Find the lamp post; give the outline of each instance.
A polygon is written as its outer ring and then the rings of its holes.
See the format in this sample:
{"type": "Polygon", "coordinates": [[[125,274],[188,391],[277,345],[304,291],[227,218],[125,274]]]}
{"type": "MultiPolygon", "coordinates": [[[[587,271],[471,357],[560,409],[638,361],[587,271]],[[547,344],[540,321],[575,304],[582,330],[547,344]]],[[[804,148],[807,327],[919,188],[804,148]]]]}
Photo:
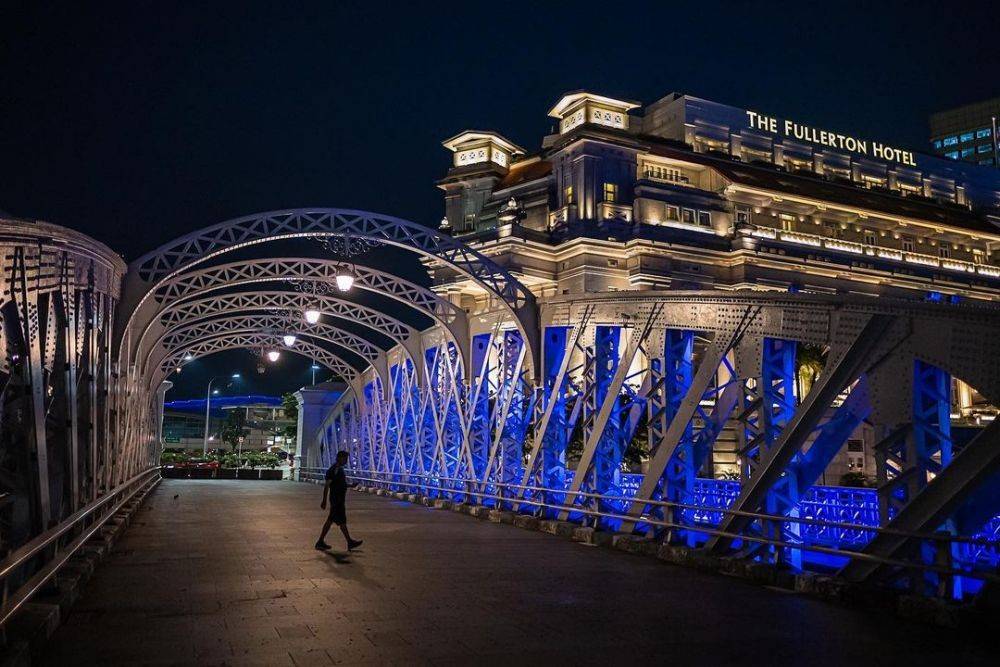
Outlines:
{"type": "Polygon", "coordinates": [[[311,384],[314,385],[316,384],[315,379],[316,375],[316,371],[320,368],[317,364],[313,363],[312,365],[311,363],[311,373],[312,377],[311,384]]]}
{"type": "Polygon", "coordinates": [[[207,449],[209,437],[210,411],[210,403],[212,392],[212,385],[215,380],[228,377],[233,380],[237,380],[241,377],[239,373],[234,373],[229,376],[222,375],[211,378],[208,384],[206,395],[206,401],[205,424],[203,446],[203,457],[207,457],[207,449]]]}

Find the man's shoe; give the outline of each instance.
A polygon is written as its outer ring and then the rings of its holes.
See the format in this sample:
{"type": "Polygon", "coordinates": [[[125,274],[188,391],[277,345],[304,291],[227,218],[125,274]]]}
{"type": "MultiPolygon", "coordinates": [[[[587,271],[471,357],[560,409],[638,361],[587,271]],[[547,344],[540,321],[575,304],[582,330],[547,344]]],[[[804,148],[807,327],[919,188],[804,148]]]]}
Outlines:
{"type": "Polygon", "coordinates": [[[360,547],[363,543],[363,540],[353,540],[348,542],[348,550],[350,551],[360,547]]]}
{"type": "Polygon", "coordinates": [[[322,541],[317,541],[314,548],[317,550],[324,550],[322,551],[330,550],[332,547],[328,544],[322,541]]]}

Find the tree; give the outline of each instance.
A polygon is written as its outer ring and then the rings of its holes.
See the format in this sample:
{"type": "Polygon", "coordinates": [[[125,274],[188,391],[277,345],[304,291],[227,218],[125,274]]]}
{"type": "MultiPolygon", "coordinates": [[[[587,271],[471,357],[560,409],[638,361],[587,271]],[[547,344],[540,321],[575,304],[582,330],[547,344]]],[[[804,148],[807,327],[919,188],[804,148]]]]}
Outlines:
{"type": "Polygon", "coordinates": [[[239,444],[240,438],[245,436],[249,433],[245,428],[245,415],[243,411],[236,409],[228,412],[225,422],[221,430],[221,438],[223,442],[231,447],[235,451],[239,444]]]}
{"type": "Polygon", "coordinates": [[[284,437],[290,441],[296,440],[297,434],[298,401],[293,393],[287,393],[282,396],[282,408],[285,417],[293,420],[293,423],[285,426],[283,432],[284,437]]]}
{"type": "Polygon", "coordinates": [[[827,351],[821,346],[803,343],[797,346],[796,361],[796,382],[799,402],[803,400],[825,367],[827,355],[827,351]]]}

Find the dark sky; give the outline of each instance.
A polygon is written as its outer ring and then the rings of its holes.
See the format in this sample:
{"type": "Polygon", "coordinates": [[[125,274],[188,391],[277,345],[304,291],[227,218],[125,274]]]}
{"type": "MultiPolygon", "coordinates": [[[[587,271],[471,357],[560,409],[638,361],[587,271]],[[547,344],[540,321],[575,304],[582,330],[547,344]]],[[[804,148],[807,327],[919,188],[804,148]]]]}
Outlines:
{"type": "Polygon", "coordinates": [[[450,158],[439,142],[466,127],[496,129],[533,151],[551,124],[545,113],[564,91],[580,88],[649,103],[673,90],[920,150],[925,147],[929,112],[1000,94],[1000,20],[988,4],[931,2],[777,3],[654,2],[404,3],[146,2],[57,3],[0,1],[0,209],[65,225],[95,236],[131,259],[180,234],[237,215],[285,207],[336,206],[370,209],[436,225],[444,204],[432,182],[446,171],[450,158]]]}

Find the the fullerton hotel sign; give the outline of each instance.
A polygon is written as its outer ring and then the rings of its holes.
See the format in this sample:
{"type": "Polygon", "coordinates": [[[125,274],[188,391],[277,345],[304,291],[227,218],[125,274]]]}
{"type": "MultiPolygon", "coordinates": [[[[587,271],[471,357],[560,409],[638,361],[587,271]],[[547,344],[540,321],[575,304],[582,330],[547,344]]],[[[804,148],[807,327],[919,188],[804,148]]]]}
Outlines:
{"type": "Polygon", "coordinates": [[[811,143],[852,152],[888,161],[892,161],[911,166],[916,166],[913,153],[873,141],[865,140],[800,124],[790,120],[783,120],[747,110],[746,112],[750,128],[811,143]]]}

